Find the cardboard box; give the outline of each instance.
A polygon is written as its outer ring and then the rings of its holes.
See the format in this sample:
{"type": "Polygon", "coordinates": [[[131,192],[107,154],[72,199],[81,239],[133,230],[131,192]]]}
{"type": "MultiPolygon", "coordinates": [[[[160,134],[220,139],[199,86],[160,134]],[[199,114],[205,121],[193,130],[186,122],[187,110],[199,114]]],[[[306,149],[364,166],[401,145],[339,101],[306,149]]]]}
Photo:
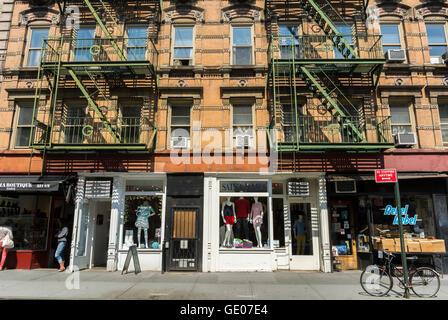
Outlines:
{"type": "Polygon", "coordinates": [[[407,252],[421,252],[421,250],[420,243],[418,241],[414,241],[408,240],[407,243],[407,252]]]}
{"type": "Polygon", "coordinates": [[[423,239],[419,240],[419,241],[421,249],[421,252],[433,252],[433,249],[431,240],[428,240],[423,239]]]}
{"type": "Polygon", "coordinates": [[[385,239],[381,239],[381,244],[380,249],[384,251],[394,251],[395,248],[394,239],[389,239],[383,238],[385,239]]]}
{"type": "Polygon", "coordinates": [[[435,240],[431,240],[432,248],[433,252],[446,252],[445,242],[446,241],[437,239],[435,240]]]}

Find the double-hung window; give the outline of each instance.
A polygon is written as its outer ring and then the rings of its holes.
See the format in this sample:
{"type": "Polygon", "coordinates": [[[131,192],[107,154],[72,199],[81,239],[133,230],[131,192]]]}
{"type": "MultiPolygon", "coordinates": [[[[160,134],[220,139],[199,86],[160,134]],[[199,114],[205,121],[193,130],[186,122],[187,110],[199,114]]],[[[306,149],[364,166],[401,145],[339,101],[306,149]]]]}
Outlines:
{"type": "Polygon", "coordinates": [[[190,148],[190,138],[191,134],[190,127],[190,114],[191,106],[185,105],[171,105],[171,148],[190,148]]]}
{"type": "Polygon", "coordinates": [[[431,63],[441,63],[440,58],[443,54],[447,52],[447,46],[445,30],[445,25],[441,23],[441,24],[432,24],[427,23],[426,26],[427,35],[429,47],[429,51],[431,63]]]}
{"type": "Polygon", "coordinates": [[[124,101],[125,102],[120,103],[122,117],[121,122],[121,135],[123,142],[131,144],[135,144],[140,142],[141,127],[142,111],[142,103],[134,102],[133,103],[124,101]]]}
{"type": "Polygon", "coordinates": [[[408,133],[413,132],[412,117],[411,110],[412,106],[412,102],[409,100],[390,100],[389,103],[391,118],[392,134],[404,133],[408,133]]]}
{"type": "Polygon", "coordinates": [[[237,26],[233,26],[233,41],[232,45],[233,65],[253,65],[252,58],[252,28],[248,26],[249,27],[237,26]]]}
{"type": "Polygon", "coordinates": [[[47,38],[49,34],[49,28],[30,28],[31,33],[29,43],[27,62],[27,66],[39,66],[41,59],[42,50],[42,46],[46,44],[43,43],[43,39],[47,38]]]}
{"type": "Polygon", "coordinates": [[[302,53],[299,47],[299,39],[297,33],[297,27],[293,26],[281,25],[280,28],[280,34],[279,43],[280,49],[281,59],[285,59],[300,58],[302,53]]]}
{"type": "Polygon", "coordinates": [[[140,61],[146,59],[147,43],[147,27],[141,26],[128,26],[126,32],[128,38],[127,41],[127,47],[126,51],[127,55],[127,61],[140,61]]]}
{"type": "Polygon", "coordinates": [[[399,25],[397,24],[381,24],[380,27],[382,38],[383,53],[385,53],[389,50],[393,49],[394,50],[401,49],[400,35],[399,30],[399,25]]]}
{"type": "Polygon", "coordinates": [[[444,145],[447,146],[448,144],[448,98],[443,98],[445,99],[440,99],[438,102],[440,120],[440,124],[442,135],[442,140],[444,145]]]}
{"type": "Polygon", "coordinates": [[[19,102],[17,105],[17,109],[18,113],[16,125],[15,146],[21,148],[29,147],[30,140],[33,120],[33,102],[29,101],[24,102],[19,102]]]}
{"type": "Polygon", "coordinates": [[[193,65],[193,27],[183,26],[176,26],[174,29],[174,57],[173,65],[193,65]]]}
{"type": "MultiPolygon", "coordinates": [[[[353,38],[352,34],[351,27],[347,25],[336,25],[336,28],[343,37],[346,43],[352,47],[353,49],[353,38]]],[[[336,47],[334,49],[336,59],[345,59],[340,50],[336,47]]],[[[348,50],[350,49],[344,47],[343,43],[344,42],[340,41],[339,46],[339,48],[344,48],[343,51],[345,52],[349,52],[348,50]]],[[[347,58],[351,58],[352,56],[350,53],[347,58]]],[[[334,40],[338,40],[336,38],[336,36],[334,40]]]]}
{"type": "Polygon", "coordinates": [[[74,62],[87,62],[92,61],[93,56],[92,56],[94,41],[95,27],[83,27],[76,31],[77,33],[74,52],[74,62]]]}
{"type": "Polygon", "coordinates": [[[234,146],[238,148],[241,147],[251,147],[251,141],[253,138],[253,122],[252,105],[248,104],[233,104],[233,132],[234,146]]]}
{"type": "MultiPolygon", "coordinates": [[[[84,140],[83,128],[89,125],[93,125],[89,117],[86,117],[86,108],[85,104],[81,103],[75,103],[67,102],[63,111],[62,124],[61,128],[63,133],[63,137],[64,139],[63,143],[68,144],[82,144],[84,140]]],[[[91,138],[96,138],[95,135],[91,138]]]]}

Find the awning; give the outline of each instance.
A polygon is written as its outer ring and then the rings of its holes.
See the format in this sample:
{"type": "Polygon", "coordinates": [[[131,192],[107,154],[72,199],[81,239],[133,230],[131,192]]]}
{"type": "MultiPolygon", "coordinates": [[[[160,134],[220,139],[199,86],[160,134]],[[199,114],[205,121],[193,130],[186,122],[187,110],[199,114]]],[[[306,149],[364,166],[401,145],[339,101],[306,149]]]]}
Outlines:
{"type": "Polygon", "coordinates": [[[0,191],[15,192],[55,192],[59,191],[60,185],[65,181],[71,177],[65,176],[0,176],[0,191]]]}

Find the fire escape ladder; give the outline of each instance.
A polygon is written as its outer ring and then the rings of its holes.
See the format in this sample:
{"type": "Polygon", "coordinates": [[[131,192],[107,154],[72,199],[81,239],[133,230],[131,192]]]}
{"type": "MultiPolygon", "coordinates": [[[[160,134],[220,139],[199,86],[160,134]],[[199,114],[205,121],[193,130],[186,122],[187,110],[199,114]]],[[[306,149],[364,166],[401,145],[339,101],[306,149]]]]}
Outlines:
{"type": "Polygon", "coordinates": [[[339,31],[333,22],[329,17],[325,11],[329,12],[332,16],[336,16],[341,23],[346,26],[350,27],[344,20],[335,8],[326,0],[319,0],[320,5],[314,0],[298,0],[302,5],[302,7],[308,14],[320,27],[333,43],[335,47],[342,55],[346,59],[357,59],[358,55],[351,45],[344,37],[339,31]]]}

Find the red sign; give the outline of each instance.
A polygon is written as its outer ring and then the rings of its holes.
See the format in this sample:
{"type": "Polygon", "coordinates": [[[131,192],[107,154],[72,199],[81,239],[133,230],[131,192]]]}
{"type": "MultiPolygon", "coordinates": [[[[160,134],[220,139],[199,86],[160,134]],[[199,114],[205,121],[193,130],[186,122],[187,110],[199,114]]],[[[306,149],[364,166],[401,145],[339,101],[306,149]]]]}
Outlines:
{"type": "Polygon", "coordinates": [[[383,169],[379,170],[375,170],[375,177],[376,183],[390,183],[397,182],[397,174],[396,169],[383,169]]]}

